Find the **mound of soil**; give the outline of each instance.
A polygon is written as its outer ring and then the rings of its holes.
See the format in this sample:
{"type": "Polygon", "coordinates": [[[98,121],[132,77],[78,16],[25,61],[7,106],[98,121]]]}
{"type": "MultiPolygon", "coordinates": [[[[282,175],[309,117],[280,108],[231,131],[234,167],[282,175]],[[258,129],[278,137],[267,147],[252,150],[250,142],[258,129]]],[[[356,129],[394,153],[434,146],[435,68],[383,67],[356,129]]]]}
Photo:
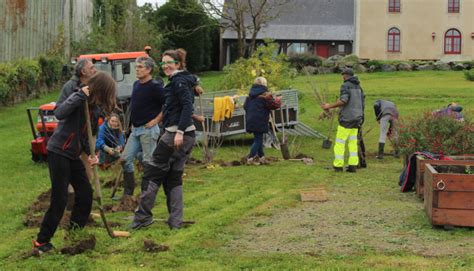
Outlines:
{"type": "MultiPolygon", "coordinates": [[[[48,209],[50,204],[51,189],[47,191],[40,194],[37,198],[35,202],[29,207],[24,220],[23,223],[26,227],[38,227],[40,226],[45,213],[48,209]]],[[[74,204],[74,194],[70,193],[68,196],[68,203],[64,214],[60,222],[59,227],[66,228],[69,224],[71,214],[70,209],[71,211],[74,204]]],[[[90,215],[87,225],[94,225],[94,219],[90,215]]]]}
{"type": "Polygon", "coordinates": [[[96,243],[96,239],[94,235],[90,235],[86,238],[81,240],[77,240],[73,245],[62,248],[60,251],[62,254],[75,255],[80,254],[88,250],[93,250],[95,247],[96,243]]]}
{"type": "Polygon", "coordinates": [[[302,153],[298,153],[294,158],[295,159],[299,159],[308,158],[313,159],[313,157],[307,155],[302,153]]]}
{"type": "Polygon", "coordinates": [[[105,211],[117,212],[121,211],[128,212],[132,212],[137,208],[138,204],[138,197],[128,196],[130,195],[124,195],[118,205],[104,205],[104,207],[103,207],[105,211]]]}
{"type": "Polygon", "coordinates": [[[144,250],[147,252],[161,252],[168,251],[169,249],[169,247],[165,245],[160,244],[156,244],[153,240],[145,239],[144,242],[144,250]]]}
{"type": "Polygon", "coordinates": [[[241,161],[233,160],[235,161],[231,161],[227,162],[229,161],[220,160],[216,160],[215,163],[218,164],[223,167],[227,167],[238,166],[245,165],[245,163],[241,161]]]}

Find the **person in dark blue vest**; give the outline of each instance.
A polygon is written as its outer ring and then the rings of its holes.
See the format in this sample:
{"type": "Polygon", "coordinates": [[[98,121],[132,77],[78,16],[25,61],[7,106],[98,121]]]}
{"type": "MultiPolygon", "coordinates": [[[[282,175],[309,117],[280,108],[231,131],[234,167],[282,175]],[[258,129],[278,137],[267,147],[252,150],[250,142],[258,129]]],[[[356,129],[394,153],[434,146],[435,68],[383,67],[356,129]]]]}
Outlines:
{"type": "Polygon", "coordinates": [[[248,133],[253,133],[254,137],[253,143],[251,147],[249,155],[247,157],[247,163],[252,164],[265,163],[263,148],[263,135],[269,131],[269,119],[270,111],[279,108],[281,105],[281,97],[273,98],[272,94],[267,87],[267,80],[263,77],[257,77],[255,80],[250,90],[249,95],[244,104],[244,107],[246,115],[246,129],[248,133]]]}
{"type": "MultiPolygon", "coordinates": [[[[142,152],[143,158],[143,166],[145,170],[149,165],[152,159],[152,154],[156,147],[157,141],[160,135],[160,129],[158,124],[161,120],[162,116],[161,112],[165,99],[165,90],[161,82],[152,79],[152,73],[156,65],[153,59],[147,56],[141,56],[136,59],[136,75],[138,80],[134,82],[131,98],[130,111],[131,109],[130,118],[132,126],[130,135],[128,139],[121,157],[123,161],[124,189],[123,197],[128,196],[133,196],[135,186],[134,169],[134,161],[139,153],[142,152]]],[[[143,192],[149,184],[142,178],[141,189],[143,192]]]]}

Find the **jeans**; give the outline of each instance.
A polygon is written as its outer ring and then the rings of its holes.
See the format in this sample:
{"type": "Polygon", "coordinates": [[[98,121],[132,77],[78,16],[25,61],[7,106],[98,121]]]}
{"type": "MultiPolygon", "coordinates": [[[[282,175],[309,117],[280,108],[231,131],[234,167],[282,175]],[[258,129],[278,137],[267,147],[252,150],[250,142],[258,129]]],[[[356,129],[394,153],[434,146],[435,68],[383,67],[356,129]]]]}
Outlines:
{"type": "Polygon", "coordinates": [[[143,163],[147,163],[151,162],[153,152],[156,148],[156,144],[160,134],[160,129],[158,125],[156,125],[150,128],[145,128],[145,126],[136,127],[132,127],[132,132],[129,137],[124,150],[122,154],[122,159],[124,162],[124,172],[134,172],[133,162],[136,158],[138,153],[141,152],[143,153],[143,163]]]}
{"type": "Polygon", "coordinates": [[[249,158],[251,158],[257,156],[262,157],[264,156],[263,147],[263,133],[259,132],[254,132],[254,140],[250,151],[249,158]]]}

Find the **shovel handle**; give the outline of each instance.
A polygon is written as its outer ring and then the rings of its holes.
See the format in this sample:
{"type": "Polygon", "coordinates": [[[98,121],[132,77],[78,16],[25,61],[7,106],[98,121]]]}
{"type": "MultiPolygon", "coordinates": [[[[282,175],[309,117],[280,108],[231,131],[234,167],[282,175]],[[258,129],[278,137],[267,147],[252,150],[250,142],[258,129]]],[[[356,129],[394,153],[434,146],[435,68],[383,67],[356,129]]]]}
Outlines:
{"type": "MultiPolygon", "coordinates": [[[[105,212],[103,209],[102,202],[101,187],[98,175],[97,165],[93,165],[93,179],[95,190],[96,196],[96,200],[98,204],[101,218],[108,233],[110,237],[114,238],[115,236],[113,232],[110,228],[108,224],[106,219],[105,212]]],[[[93,140],[92,130],[91,126],[89,106],[87,100],[84,103],[84,111],[86,122],[88,140],[89,146],[89,150],[91,154],[95,154],[95,148],[93,140]]]]}
{"type": "Polygon", "coordinates": [[[285,122],[283,113],[283,109],[284,108],[280,107],[280,114],[282,126],[282,143],[286,143],[285,134],[285,122]]]}

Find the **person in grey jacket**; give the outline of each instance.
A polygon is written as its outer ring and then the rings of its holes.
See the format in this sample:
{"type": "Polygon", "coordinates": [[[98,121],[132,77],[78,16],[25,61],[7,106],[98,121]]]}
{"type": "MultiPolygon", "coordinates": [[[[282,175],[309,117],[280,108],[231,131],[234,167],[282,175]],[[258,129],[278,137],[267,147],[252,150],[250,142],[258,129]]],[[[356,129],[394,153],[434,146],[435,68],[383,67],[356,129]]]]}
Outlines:
{"type": "Polygon", "coordinates": [[[116,96],[116,83],[109,74],[98,72],[89,80],[88,85],[73,93],[65,100],[56,106],[54,113],[59,122],[58,126],[49,140],[47,148],[48,152],[48,163],[52,188],[50,205],[43,219],[37,239],[33,241],[33,255],[39,255],[54,248],[50,241],[56,230],[63,215],[67,203],[69,183],[73,186],[75,193],[74,204],[69,225],[71,229],[84,227],[90,214],[92,205],[92,189],[85,171],[85,166],[79,157],[83,151],[89,155],[87,167],[96,164],[98,160],[95,154],[91,154],[88,145],[85,110],[86,101],[89,108],[92,130],[97,131],[98,118],[102,109],[108,114],[115,108],[116,96]]]}
{"type": "Polygon", "coordinates": [[[393,141],[395,149],[394,154],[396,158],[399,155],[396,147],[398,142],[397,122],[399,114],[396,106],[393,102],[386,100],[377,100],[374,104],[374,111],[376,118],[380,125],[379,143],[377,159],[384,159],[384,150],[387,134],[393,141]]]}
{"type": "Polygon", "coordinates": [[[337,131],[334,149],[335,158],[333,164],[335,171],[338,172],[343,171],[345,147],[347,140],[349,152],[348,172],[356,172],[356,169],[359,163],[358,152],[358,142],[357,140],[358,132],[364,120],[364,94],[360,85],[360,81],[354,75],[353,69],[345,68],[341,74],[343,77],[344,82],[341,87],[339,100],[332,104],[326,103],[320,106],[324,110],[329,110],[333,108],[341,107],[339,114],[339,125],[337,131]]]}
{"type": "MultiPolygon", "coordinates": [[[[79,90],[81,85],[87,84],[90,78],[97,72],[94,64],[91,59],[86,58],[82,58],[77,60],[77,62],[74,68],[74,73],[72,77],[64,84],[61,90],[60,95],[56,103],[56,106],[60,106],[70,95],[79,90]]],[[[86,172],[89,178],[93,177],[91,169],[87,167],[88,161],[88,157],[86,153],[82,152],[80,157],[82,161],[86,167],[86,172]]],[[[69,192],[72,194],[72,191],[69,192]]]]}

